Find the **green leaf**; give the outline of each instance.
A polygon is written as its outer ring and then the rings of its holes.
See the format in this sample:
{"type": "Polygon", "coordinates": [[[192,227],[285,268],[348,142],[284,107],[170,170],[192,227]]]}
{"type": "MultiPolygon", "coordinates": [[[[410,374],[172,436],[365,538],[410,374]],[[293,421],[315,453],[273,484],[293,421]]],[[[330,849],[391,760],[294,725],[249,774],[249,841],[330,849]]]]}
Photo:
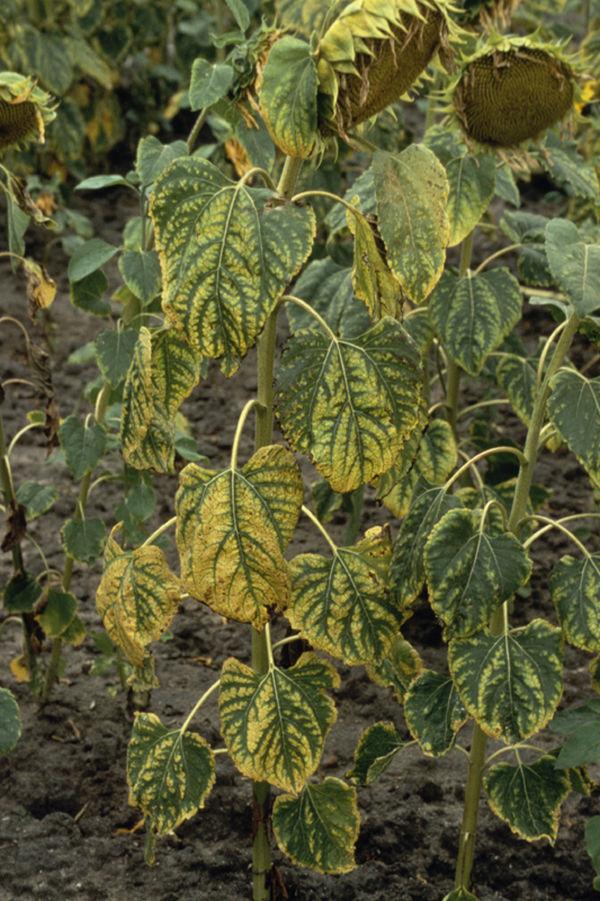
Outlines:
{"type": "Polygon", "coordinates": [[[230,65],[223,63],[211,63],[201,57],[197,57],[192,64],[189,93],[190,108],[194,111],[210,107],[226,96],[234,81],[234,70],[230,65]]]}
{"type": "Polygon", "coordinates": [[[394,543],[390,568],[390,583],[393,594],[403,609],[409,607],[420,593],[425,582],[425,575],[423,557],[426,543],[435,524],[450,510],[461,506],[459,500],[451,494],[446,493],[443,488],[431,488],[423,491],[416,496],[407,515],[403,520],[394,543]]]}
{"type": "Polygon", "coordinates": [[[0,755],[4,755],[13,750],[22,734],[22,726],[19,708],[16,700],[13,695],[8,689],[0,688],[0,755]]]}
{"type": "Polygon", "coordinates": [[[242,468],[213,471],[191,463],[180,473],[180,486],[176,496],[177,540],[183,581],[190,594],[204,602],[221,615],[244,622],[251,622],[260,629],[269,619],[269,607],[285,609],[290,593],[290,577],[283,553],[295,529],[303,497],[303,484],[299,468],[292,453],[283,447],[273,445],[260,448],[242,468]]]}
{"type": "Polygon", "coordinates": [[[594,697],[582,705],[562,711],[555,717],[551,724],[551,730],[567,737],[561,749],[556,762],[556,766],[563,769],[577,767],[588,764],[594,764],[600,762],[600,699],[594,697]]]}
{"type": "Polygon", "coordinates": [[[138,145],[136,155],[136,170],[142,185],[147,187],[153,183],[173,161],[188,154],[187,142],[179,140],[165,145],[154,136],[150,135],[141,139],[138,145]]]}
{"type": "Polygon", "coordinates": [[[404,702],[404,713],[407,726],[413,738],[418,742],[421,749],[427,756],[437,757],[446,754],[453,746],[458,732],[469,717],[450,678],[429,670],[424,670],[409,686],[404,702]]]}
{"type": "Polygon", "coordinates": [[[507,203],[509,203],[518,208],[521,202],[520,193],[517,182],[511,168],[507,163],[502,163],[496,170],[496,195],[507,203]]]}
{"type": "Polygon", "coordinates": [[[313,554],[301,554],[291,561],[292,597],[286,615],[293,627],[299,630],[316,649],[327,651],[348,664],[370,663],[383,659],[403,621],[403,615],[390,600],[386,586],[387,567],[391,550],[388,532],[376,527],[367,532],[364,539],[353,547],[338,547],[330,557],[313,554]]]}
{"type": "Polygon", "coordinates": [[[549,135],[542,150],[537,156],[542,166],[548,173],[553,181],[564,190],[567,195],[580,198],[597,203],[600,192],[600,187],[597,174],[593,163],[588,163],[584,157],[578,153],[575,147],[570,147],[564,142],[560,142],[553,135],[549,135]]]}
{"type": "Polygon", "coordinates": [[[596,891],[600,890],[600,816],[592,816],[586,823],[585,828],[585,836],[586,850],[592,861],[596,874],[593,885],[596,891]]]}
{"type": "Polygon", "coordinates": [[[445,167],[450,189],[447,211],[450,225],[450,237],[447,246],[455,246],[464,240],[478,224],[494,196],[496,185],[496,158],[491,155],[472,155],[468,153],[448,162],[445,167]]]}
{"type": "Polygon", "coordinates": [[[38,601],[42,594],[42,590],[37,580],[25,572],[17,572],[7,583],[4,589],[3,603],[5,610],[9,613],[28,613],[33,611],[38,601]]]}
{"type": "Polygon", "coordinates": [[[160,292],[161,279],[159,259],[155,251],[131,250],[122,254],[119,260],[119,269],[126,285],[133,294],[145,303],[149,302],[160,292]]]}
{"type": "Polygon", "coordinates": [[[452,678],[464,705],[486,734],[510,743],[525,739],[539,731],[549,722],[556,709],[563,690],[562,667],[562,643],[560,630],[537,618],[526,626],[504,634],[492,635],[482,632],[468,639],[454,639],[449,646],[449,662],[452,678]]]}
{"type": "Polygon", "coordinates": [[[429,422],[424,431],[417,451],[415,469],[431,485],[443,484],[457,465],[458,457],[456,442],[451,426],[445,419],[434,419],[429,422]]]}
{"type": "Polygon", "coordinates": [[[75,190],[79,191],[84,190],[98,190],[117,185],[126,185],[127,182],[121,175],[113,174],[107,175],[98,175],[87,178],[77,184],[75,190]]]}
{"type": "Polygon", "coordinates": [[[317,65],[308,43],[290,36],[284,36],[272,46],[263,73],[259,99],[261,112],[275,144],[287,155],[305,159],[310,156],[318,139],[317,122],[317,98],[318,88],[317,65]]]}
{"type": "Polygon", "coordinates": [[[118,543],[115,536],[122,525],[118,524],[112,531],[107,542],[105,555],[106,563],[103,575],[97,590],[96,605],[108,635],[115,644],[119,646],[131,664],[138,667],[142,666],[148,644],[159,639],[169,627],[177,609],[181,593],[179,581],[170,569],[163,551],[155,545],[143,545],[131,551],[124,551],[118,543]]]}
{"type": "Polygon", "coordinates": [[[451,272],[446,272],[431,297],[429,305],[431,319],[446,350],[455,362],[472,375],[478,375],[488,355],[498,348],[520,319],[522,310],[522,298],[518,283],[507,268],[497,268],[475,275],[470,272],[462,278],[451,272]]]}
{"type": "Polygon", "coordinates": [[[70,415],[60,426],[58,434],[61,446],[65,454],[65,460],[75,480],[80,481],[84,475],[94,469],[103,455],[106,445],[106,435],[104,429],[96,423],[83,424],[76,415],[70,415]]]}
{"type": "Polygon", "coordinates": [[[576,559],[569,555],[563,556],[553,570],[550,581],[550,591],[565,638],[572,646],[594,653],[600,652],[600,554],[593,554],[582,559],[576,559]]]}
{"type": "Polygon", "coordinates": [[[369,727],[362,733],[354,753],[354,765],[348,776],[362,786],[368,785],[376,781],[387,769],[398,752],[404,749],[409,743],[403,740],[395,726],[392,722],[379,722],[369,727]]]}
{"type": "Polygon", "coordinates": [[[403,320],[403,325],[406,331],[416,344],[422,356],[427,354],[433,342],[434,336],[434,332],[429,313],[428,307],[422,307],[411,310],[403,320]]]}
{"type": "Polygon", "coordinates": [[[71,283],[78,282],[100,269],[117,253],[119,248],[98,238],[92,238],[77,247],[69,261],[68,270],[68,278],[71,283]]]}
{"type": "Polygon", "coordinates": [[[518,762],[516,767],[503,763],[494,766],[484,775],[484,785],[489,806],[498,817],[508,824],[512,832],[529,842],[547,838],[552,845],[557,837],[561,804],[571,791],[569,775],[556,769],[554,757],[546,755],[531,763],[518,762]]]}
{"type": "Polygon", "coordinates": [[[575,224],[567,220],[558,218],[548,222],[545,234],[546,241],[545,245],[549,266],[558,285],[569,297],[578,315],[583,317],[600,309],[600,244],[590,244],[585,242],[575,224]]]}
{"type": "Polygon", "coordinates": [[[382,660],[367,664],[366,671],[369,678],[375,683],[392,689],[394,696],[399,703],[403,703],[406,691],[413,680],[423,670],[423,663],[416,649],[400,635],[396,635],[387,654],[382,660]]]}
{"type": "Polygon", "coordinates": [[[575,370],[566,369],[558,372],[552,380],[548,408],[550,419],[560,435],[588,473],[593,483],[600,487],[600,377],[588,379],[575,370]]]}
{"type": "Polygon", "coordinates": [[[422,303],[429,295],[442,274],[450,231],[447,209],[449,186],[444,168],[433,153],[423,145],[412,144],[396,157],[381,150],[375,154],[372,163],[377,201],[378,226],[386,249],[389,265],[406,295],[415,303],[422,303]]]}
{"type": "Polygon", "coordinates": [[[71,624],[76,614],[77,608],[77,600],[71,593],[63,591],[57,588],[49,588],[44,608],[36,618],[48,638],[53,639],[61,637],[71,624]]]}
{"type": "Polygon", "coordinates": [[[250,22],[250,15],[248,9],[243,0],[225,0],[228,8],[234,18],[239,29],[243,32],[248,29],[250,22]]]}
{"type": "Polygon", "coordinates": [[[18,485],[16,492],[17,502],[25,507],[27,521],[30,521],[45,513],[52,507],[59,496],[59,492],[54,486],[38,483],[34,481],[27,480],[18,485]]]}
{"type": "Polygon", "coordinates": [[[94,344],[98,366],[105,379],[114,387],[118,386],[125,377],[131,363],[138,335],[136,329],[126,328],[120,330],[108,329],[101,332],[97,337],[94,344]]]}
{"type": "Polygon", "coordinates": [[[310,775],[314,773],[320,761],[325,738],[336,718],[335,704],[327,691],[339,686],[339,677],[331,665],[310,653],[304,653],[293,667],[284,670],[273,666],[262,676],[232,657],[225,661],[222,672],[219,699],[221,731],[233,762],[244,776],[259,781],[265,781],[286,791],[299,792],[310,775]]]}
{"type": "Polygon", "coordinates": [[[378,247],[377,237],[367,218],[361,215],[355,215],[347,211],[349,229],[354,236],[352,283],[355,295],[365,304],[372,320],[379,321],[385,316],[400,319],[402,299],[402,292],[400,284],[390,270],[378,247]]]}
{"type": "Polygon", "coordinates": [[[389,469],[410,434],[421,422],[422,369],[417,349],[397,321],[385,318],[351,342],[315,332],[305,332],[292,337],[284,352],[279,369],[278,414],[286,438],[298,452],[310,455],[319,471],[337,492],[351,491],[389,469]]]}
{"type": "Polygon", "coordinates": [[[165,727],[156,715],[148,713],[136,713],[133,730],[127,753],[127,776],[132,799],[149,819],[153,830],[159,834],[166,834],[191,817],[203,807],[215,781],[215,768],[212,750],[203,737],[197,734],[165,727]]]}
{"type": "Polygon", "coordinates": [[[444,624],[446,637],[468,637],[485,626],[493,612],[527,582],[531,573],[531,561],[522,544],[511,533],[500,530],[490,515],[483,519],[481,511],[463,510],[450,510],[435,526],[426,545],[424,559],[430,603],[434,611],[444,624]]]}
{"type": "Polygon", "coordinates": [[[75,307],[93,315],[104,317],[109,315],[111,311],[110,303],[103,296],[108,288],[108,281],[102,270],[97,270],[79,281],[71,284],[70,293],[71,301],[75,307]]]}
{"type": "Polygon", "coordinates": [[[98,518],[86,518],[84,519],[70,519],[66,521],[61,530],[61,539],[65,551],[77,561],[91,563],[101,556],[105,541],[106,529],[102,520],[98,518]]]}
{"type": "Polygon", "coordinates": [[[266,189],[252,189],[241,183],[233,183],[206,159],[178,159],[157,179],[150,205],[163,277],[163,308],[169,322],[185,334],[190,345],[203,357],[222,358],[222,368],[228,376],[235,371],[241,358],[254,343],[273,307],[309,255],[315,232],[315,218],[311,210],[286,203],[266,189]]]}
{"type": "Polygon", "coordinates": [[[153,414],[152,381],[152,337],[150,331],[142,326],[139,331],[132,358],[124,386],[121,419],[121,440],[123,455],[127,462],[130,454],[134,454],[142,442],[151,422],[153,414]]]}
{"type": "Polygon", "coordinates": [[[510,355],[501,359],[495,369],[495,376],[499,386],[505,391],[515,412],[524,423],[528,426],[533,409],[536,384],[536,373],[532,365],[526,359],[510,355]]]}
{"type": "MultiPolygon", "coordinates": [[[[312,261],[301,274],[293,289],[293,294],[309,302],[312,308],[322,316],[335,333],[345,338],[352,338],[361,334],[373,324],[363,303],[355,297],[352,286],[352,272],[350,268],[339,266],[332,258],[327,258],[312,261]]],[[[295,304],[290,303],[285,306],[291,330],[294,333],[307,328],[315,329],[319,327],[314,318],[308,313],[295,304]]]]}
{"type": "Polygon", "coordinates": [[[346,873],[355,868],[354,850],[360,827],[356,790],[335,777],[327,777],[321,784],[308,783],[298,796],[282,795],[277,797],[274,805],[272,822],[274,834],[279,847],[297,866],[304,866],[321,873],[334,874],[346,873]]]}

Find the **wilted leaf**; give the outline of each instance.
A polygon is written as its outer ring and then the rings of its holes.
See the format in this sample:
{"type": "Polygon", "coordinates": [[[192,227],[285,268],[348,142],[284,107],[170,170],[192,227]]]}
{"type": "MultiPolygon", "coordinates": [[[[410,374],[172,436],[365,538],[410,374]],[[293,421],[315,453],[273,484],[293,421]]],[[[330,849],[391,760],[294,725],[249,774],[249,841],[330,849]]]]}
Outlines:
{"type": "Polygon", "coordinates": [[[339,677],[331,665],[310,653],[304,653],[293,667],[284,670],[272,666],[264,675],[257,674],[251,668],[232,658],[225,661],[222,672],[219,700],[221,731],[232,760],[243,775],[259,781],[266,781],[286,791],[299,792],[308,777],[314,773],[320,761],[325,738],[336,718],[335,704],[327,691],[339,685],[339,677]]]}
{"type": "Polygon", "coordinates": [[[370,318],[377,322],[385,316],[400,318],[402,302],[402,292],[400,284],[389,268],[377,244],[377,238],[370,223],[364,216],[352,214],[348,211],[347,215],[349,228],[354,237],[352,283],[355,295],[366,305],[370,318]]]}
{"type": "Polygon", "coordinates": [[[319,784],[307,783],[299,796],[283,795],[276,798],[273,810],[273,829],[278,846],[296,865],[307,867],[320,873],[337,874],[347,872],[355,868],[354,849],[359,833],[360,821],[355,790],[337,778],[329,777],[319,784]]]}
{"type": "MultiPolygon", "coordinates": [[[[294,295],[308,301],[312,308],[322,316],[335,333],[345,338],[350,338],[360,335],[370,327],[372,323],[364,304],[354,296],[352,285],[352,270],[341,266],[328,257],[323,259],[313,260],[302,273],[295,285],[293,291],[294,295]]],[[[290,303],[285,307],[292,332],[297,332],[306,328],[319,329],[315,319],[297,305],[290,303]]]]}
{"type": "Polygon", "coordinates": [[[57,288],[55,281],[51,278],[45,268],[32,260],[26,259],[23,264],[25,270],[27,282],[27,294],[30,306],[30,315],[33,319],[37,311],[41,309],[46,309],[51,306],[56,296],[57,288]]]}

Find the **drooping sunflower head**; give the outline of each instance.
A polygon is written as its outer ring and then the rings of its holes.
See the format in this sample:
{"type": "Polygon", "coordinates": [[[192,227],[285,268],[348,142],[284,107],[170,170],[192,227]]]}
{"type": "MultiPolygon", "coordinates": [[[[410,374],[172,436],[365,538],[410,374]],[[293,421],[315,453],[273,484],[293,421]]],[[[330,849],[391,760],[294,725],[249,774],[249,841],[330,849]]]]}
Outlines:
{"type": "Polygon", "coordinates": [[[450,52],[450,37],[458,32],[448,16],[450,8],[448,0],[354,0],[341,8],[319,41],[317,53],[317,62],[320,91],[324,98],[321,104],[321,117],[330,128],[343,134],[398,100],[412,87],[438,52],[446,63],[450,52]]]}
{"type": "Polygon", "coordinates": [[[38,88],[32,79],[15,72],[4,71],[0,73],[0,151],[32,141],[43,143],[45,136],[45,125],[54,119],[55,112],[50,95],[38,88]]]}
{"type": "Polygon", "coordinates": [[[483,47],[464,61],[459,75],[451,88],[452,104],[466,138],[487,147],[512,149],[526,141],[540,137],[544,131],[564,119],[574,107],[576,87],[576,76],[573,62],[564,55],[562,47],[544,44],[534,36],[526,38],[502,37],[495,35],[490,38],[483,47]]]}

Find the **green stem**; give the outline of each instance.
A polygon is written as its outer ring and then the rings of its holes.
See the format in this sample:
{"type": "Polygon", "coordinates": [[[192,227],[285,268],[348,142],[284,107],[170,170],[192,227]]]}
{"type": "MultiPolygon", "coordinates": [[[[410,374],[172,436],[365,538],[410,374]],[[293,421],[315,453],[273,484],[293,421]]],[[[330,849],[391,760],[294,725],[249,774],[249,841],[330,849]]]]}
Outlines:
{"type": "MultiPolygon", "coordinates": [[[[62,639],[59,637],[53,640],[51,654],[41,695],[41,702],[45,703],[50,696],[54,685],[57,681],[62,649],[62,639]]],[[[92,480],[92,471],[90,470],[82,477],[74,515],[76,519],[83,519],[92,480]]],[[[97,396],[94,414],[94,420],[98,423],[103,423],[112,387],[106,382],[97,396]]],[[[73,575],[74,565],[74,558],[67,554],[62,577],[62,587],[65,592],[69,591],[73,575]]]]}
{"type": "Polygon", "coordinates": [[[188,152],[192,154],[196,142],[208,115],[208,108],[205,108],[200,111],[188,136],[187,141],[188,152]]]}
{"type": "MultiPolygon", "coordinates": [[[[536,463],[541,444],[540,435],[544,422],[551,381],[563,362],[579,325],[579,319],[573,316],[565,326],[558,341],[536,398],[528,430],[507,528],[516,534],[525,516],[536,463]]],[[[475,723],[474,728],[465,798],[465,803],[457,859],[455,887],[468,890],[474,861],[477,822],[487,739],[480,727],[475,723]]],[[[494,636],[506,631],[508,620],[508,604],[504,604],[491,616],[490,631],[494,636]]]]}
{"type": "MultiPolygon", "coordinates": [[[[271,442],[273,426],[273,408],[274,388],[273,384],[276,335],[277,309],[269,317],[258,342],[257,357],[257,397],[255,437],[255,449],[257,450],[271,442]]],[[[271,851],[268,830],[269,786],[266,782],[253,781],[254,816],[253,857],[253,901],[269,901],[270,891],[267,880],[271,867],[271,851]]],[[[267,635],[252,628],[252,645],[251,662],[253,670],[259,675],[267,672],[269,665],[269,652],[267,635]]],[[[277,188],[279,194],[289,199],[292,195],[303,160],[291,157],[286,158],[277,188]]]]}

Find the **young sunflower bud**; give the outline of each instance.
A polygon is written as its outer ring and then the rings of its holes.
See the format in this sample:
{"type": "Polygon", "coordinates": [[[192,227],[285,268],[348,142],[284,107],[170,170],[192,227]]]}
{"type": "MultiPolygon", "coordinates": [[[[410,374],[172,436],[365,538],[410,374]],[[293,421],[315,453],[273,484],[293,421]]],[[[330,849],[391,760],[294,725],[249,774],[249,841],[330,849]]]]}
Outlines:
{"type": "Polygon", "coordinates": [[[557,48],[535,43],[532,39],[503,38],[494,46],[488,46],[467,61],[455,86],[453,96],[454,107],[466,136],[480,144],[501,148],[513,148],[527,140],[537,138],[547,129],[564,118],[574,106],[575,78],[573,69],[557,48]]]}
{"type": "Polygon", "coordinates": [[[14,72],[2,71],[0,75],[0,150],[29,141],[43,142],[45,135],[45,125],[56,116],[51,103],[50,95],[36,87],[33,80],[14,72]]]}
{"type": "Polygon", "coordinates": [[[323,111],[326,124],[342,134],[373,116],[402,97],[415,83],[437,52],[449,54],[449,35],[453,27],[449,18],[447,0],[354,0],[339,13],[318,44],[318,68],[320,91],[329,97],[323,111]]]}

